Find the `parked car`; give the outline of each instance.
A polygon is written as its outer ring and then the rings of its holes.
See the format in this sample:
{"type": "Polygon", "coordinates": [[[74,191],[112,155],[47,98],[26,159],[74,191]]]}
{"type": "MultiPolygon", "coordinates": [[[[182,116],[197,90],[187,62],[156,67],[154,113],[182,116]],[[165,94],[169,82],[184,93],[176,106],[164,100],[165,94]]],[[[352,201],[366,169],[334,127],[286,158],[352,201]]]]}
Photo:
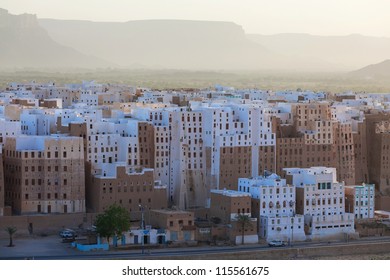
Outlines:
{"type": "Polygon", "coordinates": [[[281,247],[285,246],[285,243],[282,241],[278,241],[274,240],[272,241],[271,241],[267,244],[271,247],[281,247]]]}
{"type": "Polygon", "coordinates": [[[77,233],[73,230],[69,229],[65,229],[61,231],[59,235],[60,235],[61,238],[66,239],[75,239],[73,238],[77,237],[77,233]]]}

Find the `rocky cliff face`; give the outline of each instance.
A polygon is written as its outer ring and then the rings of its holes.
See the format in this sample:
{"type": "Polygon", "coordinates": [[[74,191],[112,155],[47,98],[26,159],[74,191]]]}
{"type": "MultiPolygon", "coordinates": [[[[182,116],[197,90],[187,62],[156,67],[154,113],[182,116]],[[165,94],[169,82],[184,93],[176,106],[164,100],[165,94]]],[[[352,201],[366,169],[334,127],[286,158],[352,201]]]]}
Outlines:
{"type": "Polygon", "coordinates": [[[85,67],[93,67],[106,66],[109,64],[98,59],[84,55],[77,51],[71,48],[62,46],[51,39],[46,30],[40,26],[35,15],[26,14],[20,15],[10,15],[7,10],[0,9],[0,68],[43,68],[41,67],[53,68],[72,67],[70,68],[85,67]]]}
{"type": "Polygon", "coordinates": [[[28,29],[29,28],[35,28],[39,26],[38,21],[36,15],[28,14],[17,15],[13,15],[9,14],[7,10],[0,8],[0,28],[11,27],[28,29]]]}

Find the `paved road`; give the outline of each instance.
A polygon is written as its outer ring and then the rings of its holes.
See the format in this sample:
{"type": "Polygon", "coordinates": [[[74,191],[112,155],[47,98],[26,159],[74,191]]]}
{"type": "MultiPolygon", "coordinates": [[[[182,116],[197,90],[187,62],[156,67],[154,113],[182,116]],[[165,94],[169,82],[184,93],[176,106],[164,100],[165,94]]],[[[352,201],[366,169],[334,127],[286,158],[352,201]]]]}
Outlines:
{"type": "MultiPolygon", "coordinates": [[[[255,245],[233,246],[220,247],[210,246],[187,248],[175,248],[153,249],[149,252],[145,249],[145,254],[141,254],[141,250],[122,250],[103,252],[80,252],[70,246],[70,244],[62,243],[60,238],[52,236],[50,237],[42,237],[18,239],[15,240],[15,247],[6,247],[9,240],[0,240],[0,259],[16,260],[19,259],[56,260],[67,260],[78,259],[82,260],[109,259],[141,259],[180,256],[214,254],[238,252],[248,252],[270,250],[281,250],[284,248],[271,248],[265,245],[255,245]]],[[[294,244],[293,248],[321,247],[319,246],[328,247],[343,246],[356,243],[357,244],[382,243],[390,243],[390,237],[377,237],[375,238],[366,238],[358,240],[353,240],[349,242],[303,242],[294,244]]]]}

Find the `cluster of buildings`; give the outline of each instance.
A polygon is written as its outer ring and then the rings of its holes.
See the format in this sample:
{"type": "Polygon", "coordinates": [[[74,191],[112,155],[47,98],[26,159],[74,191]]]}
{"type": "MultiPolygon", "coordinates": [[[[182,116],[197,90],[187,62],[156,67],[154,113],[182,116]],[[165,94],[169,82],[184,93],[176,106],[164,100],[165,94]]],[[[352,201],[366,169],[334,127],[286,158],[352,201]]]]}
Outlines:
{"type": "Polygon", "coordinates": [[[146,223],[151,226],[147,235],[137,229],[129,233],[128,239],[137,244],[142,237],[147,242],[184,241],[225,238],[235,242],[257,242],[259,238],[293,241],[354,234],[354,220],[374,218],[374,209],[390,210],[390,117],[389,108],[390,94],[333,94],[303,91],[285,91],[237,90],[220,86],[204,90],[186,89],[159,91],[122,85],[102,84],[91,82],[59,86],[54,83],[43,84],[31,83],[11,83],[0,94],[0,216],[21,215],[42,215],[80,213],[101,213],[114,202],[128,209],[136,221],[141,219],[141,208],[146,210],[146,223]],[[250,225],[241,229],[239,218],[247,215],[250,225]]]}

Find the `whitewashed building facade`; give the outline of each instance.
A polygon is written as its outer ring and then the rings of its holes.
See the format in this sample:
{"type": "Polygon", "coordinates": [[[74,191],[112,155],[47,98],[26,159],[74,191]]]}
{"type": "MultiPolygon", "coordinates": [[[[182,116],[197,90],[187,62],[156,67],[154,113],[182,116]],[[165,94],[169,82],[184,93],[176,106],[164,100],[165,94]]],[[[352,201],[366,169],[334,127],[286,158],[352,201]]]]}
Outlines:
{"type": "Polygon", "coordinates": [[[306,239],[304,231],[304,220],[302,215],[297,215],[295,209],[295,187],[291,185],[286,184],[286,180],[275,174],[272,174],[268,176],[261,176],[253,178],[243,178],[239,179],[239,191],[250,193],[253,199],[258,206],[256,216],[259,217],[259,235],[269,241],[274,240],[281,240],[289,242],[296,241],[302,241],[306,239]]]}

